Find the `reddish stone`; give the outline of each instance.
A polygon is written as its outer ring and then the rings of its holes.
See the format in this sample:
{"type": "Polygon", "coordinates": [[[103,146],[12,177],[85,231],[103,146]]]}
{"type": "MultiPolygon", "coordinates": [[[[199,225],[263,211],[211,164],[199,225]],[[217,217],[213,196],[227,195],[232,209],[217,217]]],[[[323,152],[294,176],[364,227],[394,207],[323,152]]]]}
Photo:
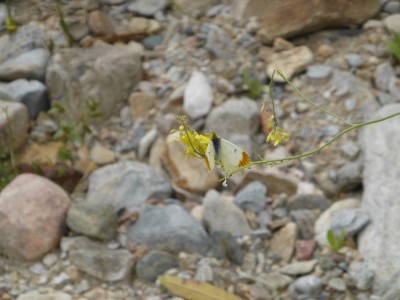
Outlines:
{"type": "Polygon", "coordinates": [[[317,241],[315,240],[298,240],[296,244],[296,251],[295,256],[296,260],[301,261],[308,260],[312,257],[315,250],[317,246],[317,241]]]}
{"type": "Polygon", "coordinates": [[[70,203],[70,199],[67,193],[63,189],[46,178],[33,174],[22,174],[17,177],[7,186],[3,190],[0,194],[0,253],[8,257],[25,260],[34,260],[42,256],[57,246],[61,237],[64,233],[66,213],[70,203]]]}

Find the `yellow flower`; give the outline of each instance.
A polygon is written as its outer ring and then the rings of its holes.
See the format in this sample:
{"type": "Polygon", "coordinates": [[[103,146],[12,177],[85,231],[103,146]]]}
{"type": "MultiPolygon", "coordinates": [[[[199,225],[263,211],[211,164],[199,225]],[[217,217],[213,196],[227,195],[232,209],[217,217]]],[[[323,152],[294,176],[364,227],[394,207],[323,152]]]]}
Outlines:
{"type": "Polygon", "coordinates": [[[281,142],[288,141],[289,137],[289,134],[285,133],[280,127],[276,126],[271,130],[271,131],[268,136],[266,142],[271,142],[274,146],[274,147],[281,143],[281,142]]]}

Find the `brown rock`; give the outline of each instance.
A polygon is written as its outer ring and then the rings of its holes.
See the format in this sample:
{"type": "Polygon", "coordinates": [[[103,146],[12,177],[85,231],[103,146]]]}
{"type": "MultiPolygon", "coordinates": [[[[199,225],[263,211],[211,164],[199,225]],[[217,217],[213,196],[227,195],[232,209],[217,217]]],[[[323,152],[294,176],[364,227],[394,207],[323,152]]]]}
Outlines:
{"type": "Polygon", "coordinates": [[[287,262],[291,259],[294,249],[297,236],[297,226],[293,221],[287,224],[274,235],[271,241],[270,250],[276,253],[281,257],[283,262],[287,262]]]}
{"type": "Polygon", "coordinates": [[[176,141],[177,135],[169,135],[166,142],[163,158],[163,163],[170,174],[172,178],[172,180],[177,186],[189,191],[196,193],[203,193],[209,190],[217,187],[219,183],[216,171],[208,172],[204,160],[192,157],[187,157],[185,153],[185,147],[180,142],[176,141]]]}
{"type": "Polygon", "coordinates": [[[144,34],[142,33],[149,34],[153,34],[157,32],[161,29],[161,26],[159,22],[153,19],[146,18],[142,17],[134,17],[130,20],[129,25],[129,29],[131,33],[136,34],[144,34]]]}
{"type": "Polygon", "coordinates": [[[108,15],[99,10],[94,10],[89,13],[88,18],[88,23],[91,34],[97,36],[114,35],[114,31],[111,19],[108,15]]]}
{"type": "Polygon", "coordinates": [[[3,190],[0,195],[0,252],[9,257],[26,260],[34,260],[40,257],[57,246],[65,228],[65,219],[67,210],[70,204],[70,200],[68,196],[60,187],[43,177],[32,174],[22,174],[17,177],[7,186],[3,190]]]}
{"type": "Polygon", "coordinates": [[[319,46],[317,50],[317,55],[322,58],[324,59],[329,57],[333,55],[335,51],[335,50],[332,46],[325,44],[323,44],[319,46]]]}
{"type": "Polygon", "coordinates": [[[27,137],[29,126],[29,120],[27,108],[22,104],[14,102],[0,100],[0,152],[4,151],[2,150],[8,151],[8,147],[11,141],[12,146],[15,149],[19,147],[24,144],[27,137]]]}
{"type": "Polygon", "coordinates": [[[59,149],[63,146],[61,142],[49,142],[47,143],[32,143],[26,146],[23,150],[18,159],[19,163],[31,164],[34,163],[46,163],[55,164],[58,160],[58,153],[59,149]]]}
{"type": "Polygon", "coordinates": [[[155,107],[156,103],[156,100],[155,95],[147,93],[141,92],[133,92],[129,97],[129,102],[131,110],[131,113],[133,120],[137,120],[139,118],[147,118],[148,116],[149,110],[150,110],[155,107]]]}
{"type": "Polygon", "coordinates": [[[352,0],[354,1],[340,0],[325,1],[317,0],[244,0],[242,1],[236,1],[237,3],[235,10],[239,17],[244,17],[257,16],[260,20],[260,28],[258,34],[262,41],[268,43],[272,41],[275,37],[291,37],[326,28],[356,26],[378,13],[381,3],[377,0],[352,0]]]}
{"type": "Polygon", "coordinates": [[[312,257],[315,250],[317,246],[317,241],[315,240],[298,240],[296,244],[296,248],[295,257],[298,261],[308,260],[312,257]]]}

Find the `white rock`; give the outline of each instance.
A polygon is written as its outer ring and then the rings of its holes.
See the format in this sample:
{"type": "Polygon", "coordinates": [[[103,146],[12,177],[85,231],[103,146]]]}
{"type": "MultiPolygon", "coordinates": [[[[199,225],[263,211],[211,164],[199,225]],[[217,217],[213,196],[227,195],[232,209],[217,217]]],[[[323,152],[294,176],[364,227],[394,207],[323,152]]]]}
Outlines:
{"type": "Polygon", "coordinates": [[[191,76],[189,81],[185,89],[184,95],[184,99],[183,108],[185,112],[190,118],[195,119],[206,115],[210,111],[213,100],[213,96],[211,87],[206,77],[202,72],[194,71],[191,76]]]}

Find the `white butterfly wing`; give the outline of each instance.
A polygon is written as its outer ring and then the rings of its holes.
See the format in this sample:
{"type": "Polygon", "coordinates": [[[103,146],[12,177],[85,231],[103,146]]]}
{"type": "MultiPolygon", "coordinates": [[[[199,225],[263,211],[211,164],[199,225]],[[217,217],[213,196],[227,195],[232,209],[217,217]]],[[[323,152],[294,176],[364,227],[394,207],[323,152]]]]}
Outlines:
{"type": "Polygon", "coordinates": [[[246,152],[236,145],[226,140],[221,138],[220,146],[220,161],[223,168],[226,172],[231,172],[237,169],[250,163],[250,158],[246,152]]]}
{"type": "Polygon", "coordinates": [[[208,145],[206,151],[206,156],[205,161],[206,159],[206,165],[209,171],[213,170],[215,166],[215,151],[214,146],[212,140],[208,145]]]}

